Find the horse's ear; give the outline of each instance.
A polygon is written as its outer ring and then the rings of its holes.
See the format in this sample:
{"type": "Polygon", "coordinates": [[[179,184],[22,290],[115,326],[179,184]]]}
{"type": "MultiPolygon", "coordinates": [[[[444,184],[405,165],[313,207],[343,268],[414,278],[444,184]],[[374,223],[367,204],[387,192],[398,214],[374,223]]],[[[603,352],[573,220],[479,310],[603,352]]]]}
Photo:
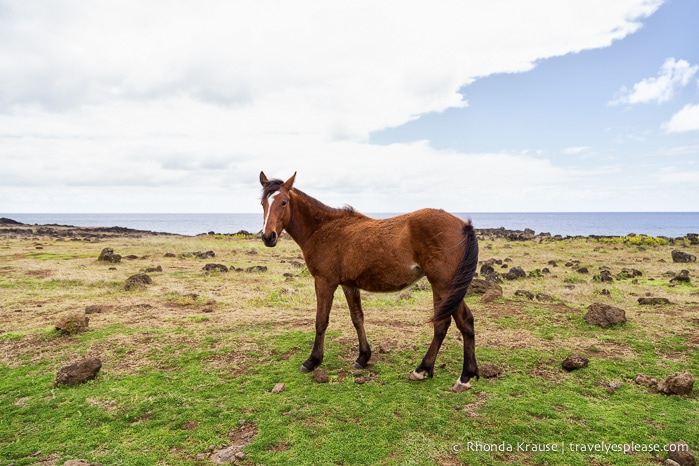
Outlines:
{"type": "Polygon", "coordinates": [[[287,180],[287,181],[283,183],[283,188],[284,186],[287,190],[291,190],[293,186],[293,184],[295,180],[296,172],[287,180]]]}
{"type": "Polygon", "coordinates": [[[262,170],[260,173],[260,182],[262,186],[265,186],[268,181],[268,179],[262,170]]]}

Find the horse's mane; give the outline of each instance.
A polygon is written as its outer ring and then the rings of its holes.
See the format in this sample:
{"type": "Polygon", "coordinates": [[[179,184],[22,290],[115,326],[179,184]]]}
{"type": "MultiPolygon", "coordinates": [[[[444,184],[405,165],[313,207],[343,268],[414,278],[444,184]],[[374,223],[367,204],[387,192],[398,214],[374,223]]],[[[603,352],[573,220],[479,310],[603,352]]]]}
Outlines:
{"type": "MultiPolygon", "coordinates": [[[[324,210],[340,213],[357,213],[355,209],[350,205],[346,205],[341,208],[334,208],[327,205],[300,190],[296,188],[292,188],[293,192],[299,195],[308,202],[324,210]]],[[[272,194],[280,189],[284,181],[277,179],[273,179],[266,182],[263,188],[262,197],[263,199],[267,198],[272,194]]]]}

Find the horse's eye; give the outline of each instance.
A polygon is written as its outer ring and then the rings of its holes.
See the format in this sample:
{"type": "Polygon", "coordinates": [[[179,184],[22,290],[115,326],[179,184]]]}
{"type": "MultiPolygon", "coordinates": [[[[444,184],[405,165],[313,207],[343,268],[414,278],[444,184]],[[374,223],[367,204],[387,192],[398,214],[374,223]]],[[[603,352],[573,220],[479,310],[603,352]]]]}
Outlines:
{"type": "Polygon", "coordinates": [[[287,205],[287,201],[282,201],[281,205],[282,207],[286,207],[287,205]]]}

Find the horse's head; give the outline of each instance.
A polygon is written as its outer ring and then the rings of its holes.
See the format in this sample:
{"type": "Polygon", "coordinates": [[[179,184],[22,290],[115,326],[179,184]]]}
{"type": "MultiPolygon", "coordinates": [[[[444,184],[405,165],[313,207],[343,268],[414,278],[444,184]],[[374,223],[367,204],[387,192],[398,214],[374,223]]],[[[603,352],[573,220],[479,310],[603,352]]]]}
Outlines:
{"type": "Polygon", "coordinates": [[[263,191],[261,203],[263,207],[263,217],[264,221],[262,231],[262,238],[265,245],[269,247],[274,247],[283,229],[286,228],[291,216],[289,204],[290,200],[290,193],[295,179],[296,173],[285,182],[277,179],[269,180],[262,171],[260,174],[260,182],[263,188],[263,191]]]}

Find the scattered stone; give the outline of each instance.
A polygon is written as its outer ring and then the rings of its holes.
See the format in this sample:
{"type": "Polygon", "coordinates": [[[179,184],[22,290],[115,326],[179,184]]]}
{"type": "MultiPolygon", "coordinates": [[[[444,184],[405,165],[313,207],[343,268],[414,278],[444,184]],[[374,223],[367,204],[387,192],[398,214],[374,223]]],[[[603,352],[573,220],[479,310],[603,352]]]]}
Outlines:
{"type": "Polygon", "coordinates": [[[684,252],[679,250],[673,250],[671,253],[673,262],[680,263],[696,262],[696,256],[684,252]]]}
{"type": "Polygon", "coordinates": [[[605,328],[626,322],[625,311],[619,308],[613,307],[609,305],[601,303],[594,303],[588,306],[588,311],[585,315],[584,318],[587,323],[605,328]]]}
{"type": "Polygon", "coordinates": [[[264,272],[268,271],[267,266],[263,266],[257,265],[258,266],[254,266],[246,268],[245,271],[247,273],[264,272]]]}
{"type": "Polygon", "coordinates": [[[286,390],[286,385],[283,383],[278,383],[272,388],[271,392],[275,394],[281,393],[282,392],[286,390]]]}
{"type": "Polygon", "coordinates": [[[118,254],[114,254],[113,248],[104,248],[101,252],[97,260],[112,263],[120,263],[122,256],[118,254]]]}
{"type": "Polygon", "coordinates": [[[65,317],[58,322],[55,326],[56,330],[65,335],[70,335],[80,333],[85,331],[88,329],[89,319],[87,316],[75,314],[65,317]]]}
{"type": "Polygon", "coordinates": [[[552,267],[556,267],[558,266],[556,261],[555,260],[551,260],[547,262],[549,263],[548,264],[552,266],[552,267]]]}
{"type": "Polygon", "coordinates": [[[484,263],[486,264],[483,264],[480,270],[480,274],[483,276],[489,275],[495,271],[493,266],[488,263],[484,263]]]}
{"type": "Polygon", "coordinates": [[[162,268],[159,264],[157,267],[153,267],[147,268],[145,270],[146,273],[161,272],[164,270],[162,268]]]}
{"type": "Polygon", "coordinates": [[[131,276],[126,280],[125,285],[125,290],[130,291],[134,289],[145,289],[147,285],[152,283],[151,277],[144,273],[140,273],[131,276]]]}
{"type": "Polygon", "coordinates": [[[696,460],[687,443],[683,441],[679,441],[681,442],[676,442],[670,445],[668,449],[669,450],[668,455],[670,460],[681,466],[696,466],[696,460]]]}
{"type": "Polygon", "coordinates": [[[671,303],[667,298],[651,297],[642,297],[638,298],[638,300],[639,305],[660,305],[671,304],[671,303]]]}
{"type": "Polygon", "coordinates": [[[525,278],[527,275],[525,271],[520,267],[518,266],[514,266],[516,267],[511,268],[507,273],[503,275],[503,277],[509,280],[515,280],[521,278],[525,278]]]}
{"type": "Polygon", "coordinates": [[[376,374],[370,372],[368,375],[355,378],[355,383],[358,384],[364,384],[370,382],[374,380],[376,376],[376,374]]]}
{"type": "Polygon", "coordinates": [[[197,258],[204,259],[211,258],[215,257],[215,253],[213,251],[209,251],[203,252],[197,251],[193,253],[197,258]]]}
{"type": "Polygon", "coordinates": [[[494,288],[490,288],[481,298],[481,303],[488,304],[486,303],[491,303],[503,296],[501,289],[501,287],[499,291],[494,288]]]}
{"type": "Polygon", "coordinates": [[[649,387],[656,387],[658,383],[656,379],[649,376],[647,376],[643,374],[637,374],[635,381],[637,384],[649,387]]]}
{"type": "Polygon", "coordinates": [[[479,366],[479,376],[486,378],[496,378],[502,376],[503,370],[499,366],[489,363],[485,363],[480,365],[479,366]]]}
{"type": "Polygon", "coordinates": [[[173,253],[166,253],[165,252],[164,257],[171,258],[173,258],[177,256],[173,253]]]}
{"type": "Polygon", "coordinates": [[[100,370],[102,365],[100,359],[95,357],[88,357],[74,364],[61,368],[57,374],[56,379],[54,383],[54,387],[61,385],[66,385],[73,386],[95,378],[100,370]]]}
{"type": "Polygon", "coordinates": [[[502,296],[502,287],[498,284],[493,281],[485,279],[474,278],[471,283],[467,292],[469,295],[473,294],[477,294],[484,295],[488,291],[492,289],[497,290],[502,296]]]}
{"type": "Polygon", "coordinates": [[[517,297],[523,297],[533,301],[534,297],[533,293],[530,292],[525,290],[517,290],[514,295],[517,297]]]}
{"type": "Polygon", "coordinates": [[[688,371],[683,371],[685,372],[673,374],[663,381],[658,382],[658,391],[666,394],[687,395],[687,396],[692,394],[693,387],[695,380],[692,374],[688,371]]]}
{"type": "Polygon", "coordinates": [[[690,283],[689,271],[687,270],[682,270],[679,274],[670,280],[671,283],[690,283]]]}
{"type": "Polygon", "coordinates": [[[589,360],[585,357],[581,355],[577,354],[570,354],[562,363],[562,367],[567,371],[571,371],[586,367],[589,363],[589,360]]]}
{"type": "Polygon", "coordinates": [[[555,298],[553,296],[543,293],[539,293],[537,294],[536,295],[536,299],[541,302],[551,302],[555,301],[555,298]]]}
{"type": "Polygon", "coordinates": [[[322,368],[318,368],[314,370],[312,374],[312,378],[318,383],[328,383],[329,381],[329,377],[327,373],[322,368]]]}
{"type": "Polygon", "coordinates": [[[89,460],[82,459],[79,459],[75,460],[69,460],[63,463],[63,466],[103,466],[102,463],[94,463],[87,461],[89,460]]]}
{"type": "Polygon", "coordinates": [[[206,273],[219,272],[227,272],[229,271],[228,267],[222,264],[209,263],[204,266],[202,270],[206,272],[206,273]]]}
{"type": "Polygon", "coordinates": [[[606,390],[609,394],[613,394],[616,390],[620,389],[622,385],[621,382],[616,381],[612,381],[604,385],[606,390]]]}
{"type": "Polygon", "coordinates": [[[385,354],[390,353],[392,348],[390,347],[388,343],[381,343],[379,346],[379,354],[385,354]]]}
{"type": "Polygon", "coordinates": [[[630,268],[623,268],[621,272],[617,275],[617,279],[620,280],[639,277],[642,276],[642,272],[636,269],[630,268]]]}
{"type": "Polygon", "coordinates": [[[587,274],[589,273],[589,269],[585,267],[581,267],[577,269],[577,272],[581,274],[587,274]]]}
{"type": "Polygon", "coordinates": [[[90,314],[101,313],[107,311],[109,311],[113,308],[111,306],[101,305],[90,305],[85,308],[85,314],[90,314]]]}
{"type": "Polygon", "coordinates": [[[593,278],[593,281],[602,282],[613,282],[613,279],[609,270],[601,270],[599,275],[595,275],[593,278]]]}

